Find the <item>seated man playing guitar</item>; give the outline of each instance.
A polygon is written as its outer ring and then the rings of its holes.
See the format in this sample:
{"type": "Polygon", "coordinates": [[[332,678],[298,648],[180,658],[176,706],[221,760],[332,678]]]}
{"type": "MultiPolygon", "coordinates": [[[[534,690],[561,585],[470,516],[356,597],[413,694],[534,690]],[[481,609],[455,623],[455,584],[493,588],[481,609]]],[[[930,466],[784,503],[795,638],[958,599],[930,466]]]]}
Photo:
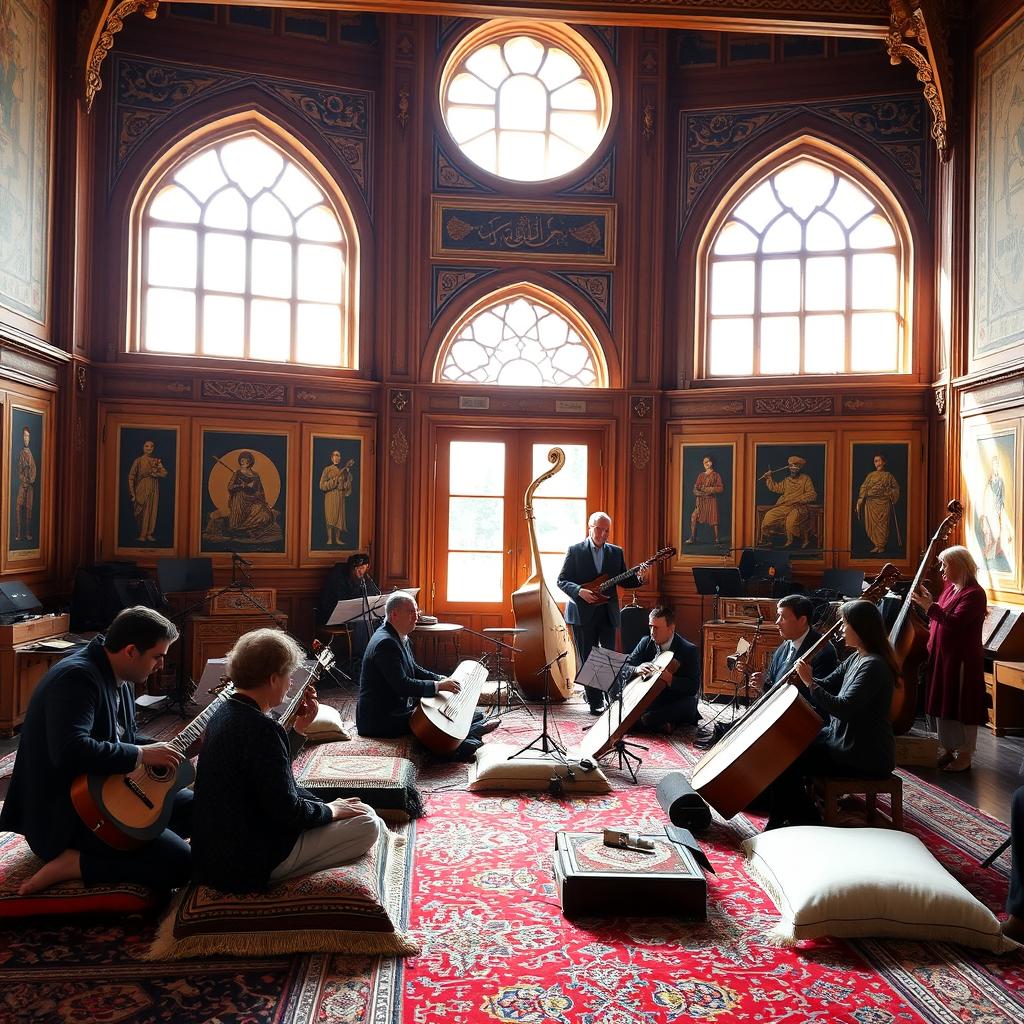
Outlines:
{"type": "MultiPolygon", "coordinates": [[[[396,737],[410,734],[410,719],[420,699],[445,692],[456,694],[462,689],[459,682],[426,669],[416,663],[408,638],[417,623],[418,609],[415,599],[405,592],[397,591],[388,597],[385,607],[385,621],[374,633],[365,651],[361,667],[356,717],[357,730],[360,735],[374,737],[396,737]]],[[[467,736],[452,755],[457,760],[472,760],[481,743],[481,737],[498,727],[497,719],[485,722],[481,713],[475,712],[467,736]]]]}
{"type": "Polygon", "coordinates": [[[640,719],[639,726],[646,731],[669,734],[678,726],[696,725],[700,720],[698,705],[701,682],[701,672],[698,648],[675,632],[674,610],[661,604],[651,610],[649,617],[650,635],[641,640],[626,659],[626,665],[637,666],[643,678],[652,678],[656,668],[652,663],[661,652],[672,651],[673,661],[665,671],[669,677],[669,684],[657,697],[640,719]]]}
{"type": "MultiPolygon", "coordinates": [[[[244,634],[227,654],[226,673],[235,689],[208,723],[197,767],[192,838],[194,877],[198,882],[226,892],[265,891],[271,883],[299,875],[309,874],[351,861],[371,849],[382,825],[374,810],[356,799],[337,799],[329,803],[297,785],[292,771],[288,738],[284,727],[267,714],[284,701],[293,675],[305,658],[300,645],[285,632],[264,628],[244,634]]],[[[309,683],[295,697],[295,730],[301,734],[319,710],[314,691],[309,683]]]]}
{"type": "Polygon", "coordinates": [[[136,732],[133,686],[144,682],[162,663],[178,632],[174,624],[154,610],[140,605],[118,613],[104,636],[96,636],[85,649],[55,664],[35,689],[23,724],[9,793],[0,816],[0,828],[21,833],[45,864],[19,887],[22,895],[35,893],[61,882],[80,879],[86,884],[130,882],[161,890],[185,884],[190,872],[189,826],[192,792],[177,793],[168,826],[151,841],[134,850],[113,850],[82,822],[71,801],[72,784],[83,774],[103,776],[129,773],[141,765],[160,770],[174,769],[183,757],[171,744],[152,742],[136,732]]]}

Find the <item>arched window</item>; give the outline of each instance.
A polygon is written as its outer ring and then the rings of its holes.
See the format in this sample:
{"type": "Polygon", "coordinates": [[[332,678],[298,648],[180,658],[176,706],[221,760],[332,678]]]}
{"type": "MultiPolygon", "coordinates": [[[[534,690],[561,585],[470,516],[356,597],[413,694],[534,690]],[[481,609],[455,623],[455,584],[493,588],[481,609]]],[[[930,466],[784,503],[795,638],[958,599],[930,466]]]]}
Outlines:
{"type": "Polygon", "coordinates": [[[489,296],[469,309],[450,332],[440,351],[435,368],[435,380],[445,382],[526,386],[573,387],[607,387],[607,374],[599,343],[584,319],[570,306],[542,289],[525,284],[489,296]]]}
{"type": "Polygon", "coordinates": [[[490,173],[516,181],[535,181],[556,178],[573,170],[589,158],[605,135],[611,112],[611,89],[606,69],[595,51],[579,34],[562,24],[497,21],[490,22],[466,35],[447,61],[440,83],[441,110],[448,131],[465,156],[490,173]]]}
{"type": "Polygon", "coordinates": [[[741,183],[714,218],[704,238],[698,331],[704,335],[703,364],[697,375],[711,377],[909,372],[908,324],[909,234],[897,205],[883,193],[883,186],[803,147],[804,152],[773,164],[767,175],[760,171],[753,182],[741,183]]]}
{"type": "Polygon", "coordinates": [[[356,366],[358,247],[354,222],[341,194],[326,173],[258,130],[248,128],[190,146],[159,173],[136,204],[133,239],[137,256],[137,287],[131,346],[134,350],[341,367],[356,366]]]}

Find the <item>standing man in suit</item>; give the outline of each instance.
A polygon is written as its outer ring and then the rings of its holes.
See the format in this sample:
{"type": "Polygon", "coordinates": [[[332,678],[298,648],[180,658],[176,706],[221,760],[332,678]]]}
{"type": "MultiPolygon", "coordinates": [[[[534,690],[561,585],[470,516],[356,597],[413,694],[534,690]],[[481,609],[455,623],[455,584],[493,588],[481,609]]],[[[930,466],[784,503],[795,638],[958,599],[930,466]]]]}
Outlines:
{"type": "MultiPolygon", "coordinates": [[[[793,594],[781,598],[778,603],[776,624],[784,642],[774,651],[767,670],[752,673],[750,681],[754,688],[766,693],[820,638],[822,634],[810,627],[815,609],[812,601],[803,595],[793,594]]],[[[824,678],[837,667],[837,657],[833,644],[826,644],[818,653],[811,664],[815,677],[824,678]]]]}
{"type": "Polygon", "coordinates": [[[701,681],[701,670],[698,648],[675,632],[674,610],[660,604],[649,613],[650,635],[640,641],[627,658],[627,664],[638,667],[643,678],[650,679],[657,670],[652,663],[659,654],[671,651],[674,660],[664,672],[669,673],[669,684],[656,698],[640,719],[640,726],[646,731],[667,734],[671,734],[677,726],[697,725],[700,720],[698,705],[701,681]]]}
{"type": "MultiPolygon", "coordinates": [[[[556,586],[570,597],[566,612],[566,620],[571,626],[581,665],[595,646],[615,647],[615,632],[621,623],[617,587],[607,597],[585,586],[599,576],[604,575],[610,578],[625,573],[627,569],[622,548],[607,542],[612,524],[611,518],[605,512],[594,512],[589,518],[587,540],[569,547],[556,586]]],[[[597,689],[587,686],[586,695],[592,715],[600,715],[604,705],[604,693],[597,689]]],[[[621,586],[631,589],[641,586],[646,578],[646,569],[640,569],[622,582],[621,586]]]]}
{"type": "MultiPolygon", "coordinates": [[[[441,692],[460,693],[460,682],[419,666],[414,658],[409,637],[417,623],[418,609],[415,599],[405,592],[397,591],[388,597],[385,607],[385,620],[370,639],[362,660],[356,715],[357,730],[362,736],[381,737],[397,737],[410,734],[410,719],[421,698],[432,697],[441,692]]],[[[459,760],[471,760],[481,744],[481,737],[498,727],[497,719],[484,723],[482,713],[476,712],[468,735],[453,756],[459,760]]]]}

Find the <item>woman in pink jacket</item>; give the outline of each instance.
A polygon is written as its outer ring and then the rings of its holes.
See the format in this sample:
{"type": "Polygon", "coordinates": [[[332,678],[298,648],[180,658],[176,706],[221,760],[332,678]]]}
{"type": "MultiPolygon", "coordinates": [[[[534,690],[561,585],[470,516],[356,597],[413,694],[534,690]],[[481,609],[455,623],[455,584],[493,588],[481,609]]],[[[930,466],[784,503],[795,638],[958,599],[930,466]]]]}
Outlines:
{"type": "Polygon", "coordinates": [[[968,549],[954,545],[939,554],[940,570],[946,586],[936,601],[923,585],[911,596],[930,619],[928,678],[926,697],[926,713],[934,720],[940,747],[939,767],[947,771],[963,771],[970,768],[977,735],[977,727],[987,721],[986,694],[983,673],[982,629],[987,607],[986,593],[976,580],[977,566],[968,549]]]}

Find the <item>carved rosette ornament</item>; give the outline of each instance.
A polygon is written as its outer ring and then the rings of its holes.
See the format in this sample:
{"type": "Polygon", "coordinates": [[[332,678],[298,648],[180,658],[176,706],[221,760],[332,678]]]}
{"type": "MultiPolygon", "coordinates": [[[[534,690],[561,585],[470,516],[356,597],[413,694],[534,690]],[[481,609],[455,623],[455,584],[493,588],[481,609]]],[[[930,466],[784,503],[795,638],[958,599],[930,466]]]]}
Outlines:
{"type": "Polygon", "coordinates": [[[637,418],[646,418],[652,413],[653,405],[651,399],[644,397],[637,397],[632,400],[632,409],[633,415],[637,418]]]}
{"type": "Polygon", "coordinates": [[[390,456],[393,462],[399,465],[403,465],[407,460],[409,452],[409,445],[407,436],[403,425],[396,425],[392,434],[389,446],[390,456]]]}
{"type": "Polygon", "coordinates": [[[917,79],[923,84],[923,95],[931,110],[933,120],[931,134],[943,162],[949,159],[949,118],[947,111],[952,110],[952,70],[947,45],[949,26],[949,0],[890,0],[890,29],[886,37],[886,46],[891,65],[897,65],[905,59],[915,66],[917,79]],[[908,43],[909,38],[916,40],[921,49],[908,43]]]}
{"type": "Polygon", "coordinates": [[[639,471],[644,471],[650,462],[651,450],[644,433],[639,433],[636,438],[632,447],[631,457],[634,467],[639,471]]]}
{"type": "Polygon", "coordinates": [[[391,402],[393,409],[397,412],[401,412],[406,408],[409,403],[409,392],[402,390],[395,390],[391,392],[391,402]]]}
{"type": "Polygon", "coordinates": [[[944,415],[946,406],[946,392],[944,388],[937,388],[934,393],[934,399],[937,412],[940,416],[944,415]]]}
{"type": "Polygon", "coordinates": [[[102,88],[101,68],[115,41],[115,36],[124,28],[124,19],[142,9],[147,18],[152,19],[156,18],[158,9],[158,0],[122,0],[108,14],[100,31],[91,44],[85,64],[85,83],[84,100],[86,112],[90,112],[96,95],[102,88]]]}

